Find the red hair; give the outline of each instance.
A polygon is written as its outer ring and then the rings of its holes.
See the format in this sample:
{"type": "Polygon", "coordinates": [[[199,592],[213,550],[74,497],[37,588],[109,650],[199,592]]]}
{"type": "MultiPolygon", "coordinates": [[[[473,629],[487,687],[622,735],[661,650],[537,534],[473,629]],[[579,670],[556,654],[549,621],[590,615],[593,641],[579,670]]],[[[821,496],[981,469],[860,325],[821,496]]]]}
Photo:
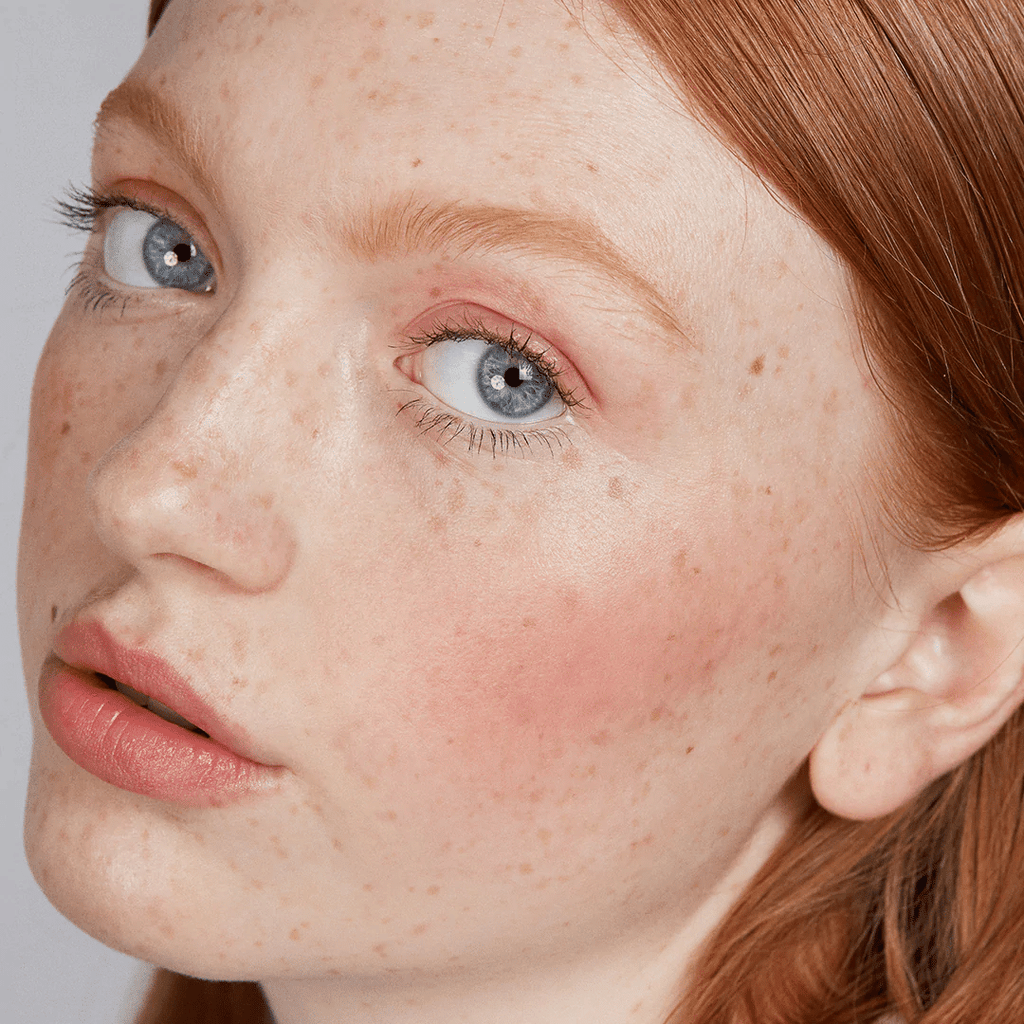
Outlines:
{"type": "MultiPolygon", "coordinates": [[[[850,271],[864,347],[889,405],[893,439],[878,491],[902,536],[920,547],[940,547],[993,529],[1024,507],[1024,17],[1018,0],[608,0],[625,27],[647,49],[685,105],[825,239],[850,271]]],[[[1003,1024],[1024,1019],[1024,890],[1018,875],[1024,860],[1024,711],[1019,710],[985,747],[896,812],[878,821],[846,822],[816,806],[786,837],[705,944],[670,1024],[861,1024],[894,1007],[912,1024],[1003,1024]]],[[[256,985],[200,982],[160,971],[139,1024],[219,1024],[270,1019],[256,985]],[[201,1008],[202,993],[217,991],[259,1000],[245,1009],[201,1008]]],[[[151,31],[168,0],[152,0],[151,31]]]]}

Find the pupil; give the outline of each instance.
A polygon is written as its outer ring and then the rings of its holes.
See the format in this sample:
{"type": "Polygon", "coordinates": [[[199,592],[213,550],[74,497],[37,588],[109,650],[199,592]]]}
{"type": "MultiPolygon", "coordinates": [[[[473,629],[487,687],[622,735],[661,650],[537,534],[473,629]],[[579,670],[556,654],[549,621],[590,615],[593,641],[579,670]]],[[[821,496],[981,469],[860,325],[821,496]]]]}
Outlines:
{"type": "Polygon", "coordinates": [[[191,245],[184,243],[180,243],[173,246],[172,251],[177,258],[178,262],[181,263],[187,262],[191,257],[191,245]]]}
{"type": "Polygon", "coordinates": [[[518,387],[522,383],[518,367],[513,366],[507,369],[503,375],[507,385],[513,387],[518,387]]]}

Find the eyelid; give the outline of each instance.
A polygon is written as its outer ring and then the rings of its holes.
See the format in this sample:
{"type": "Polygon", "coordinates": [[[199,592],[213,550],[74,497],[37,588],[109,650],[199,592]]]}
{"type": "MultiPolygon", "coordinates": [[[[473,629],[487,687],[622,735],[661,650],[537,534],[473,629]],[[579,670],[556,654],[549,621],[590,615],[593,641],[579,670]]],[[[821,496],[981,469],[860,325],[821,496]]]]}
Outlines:
{"type": "Polygon", "coordinates": [[[536,365],[550,377],[567,410],[578,407],[587,408],[588,393],[582,377],[568,359],[544,337],[523,323],[472,302],[448,302],[420,314],[406,325],[400,335],[401,345],[412,356],[443,339],[434,336],[448,332],[453,337],[460,335],[487,338],[508,349],[507,341],[513,334],[520,344],[511,346],[511,350],[519,352],[536,365]]]}

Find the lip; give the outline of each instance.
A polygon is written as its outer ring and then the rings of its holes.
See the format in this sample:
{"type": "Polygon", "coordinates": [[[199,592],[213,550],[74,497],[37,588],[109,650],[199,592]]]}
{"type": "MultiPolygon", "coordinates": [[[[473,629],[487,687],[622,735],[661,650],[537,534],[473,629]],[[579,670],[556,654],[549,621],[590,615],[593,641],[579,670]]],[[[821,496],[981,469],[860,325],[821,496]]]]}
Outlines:
{"type": "Polygon", "coordinates": [[[272,787],[283,770],[250,757],[245,737],[204,702],[179,672],[153,652],[121,645],[97,622],[75,621],[60,632],[41,671],[38,700],[43,721],[57,745],[80,767],[121,789],[189,806],[219,806],[272,787]],[[207,738],[164,720],[101,681],[100,674],[115,679],[169,707],[208,734],[207,738]]]}

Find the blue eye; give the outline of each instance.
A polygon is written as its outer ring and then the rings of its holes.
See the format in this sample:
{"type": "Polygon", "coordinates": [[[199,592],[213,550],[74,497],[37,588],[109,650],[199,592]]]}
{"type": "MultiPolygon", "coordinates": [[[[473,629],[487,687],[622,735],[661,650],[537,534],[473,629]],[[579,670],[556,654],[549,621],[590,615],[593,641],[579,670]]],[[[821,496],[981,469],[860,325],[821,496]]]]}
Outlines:
{"type": "Polygon", "coordinates": [[[113,215],[106,230],[103,247],[104,272],[119,283],[139,288],[168,288],[196,292],[206,292],[212,290],[214,278],[213,267],[188,233],[175,222],[143,210],[121,207],[113,215]]]}
{"type": "Polygon", "coordinates": [[[440,337],[423,352],[420,378],[423,385],[445,404],[459,412],[487,421],[526,423],[557,417],[565,408],[565,404],[549,374],[536,363],[524,356],[486,338],[472,337],[440,337]]]}

